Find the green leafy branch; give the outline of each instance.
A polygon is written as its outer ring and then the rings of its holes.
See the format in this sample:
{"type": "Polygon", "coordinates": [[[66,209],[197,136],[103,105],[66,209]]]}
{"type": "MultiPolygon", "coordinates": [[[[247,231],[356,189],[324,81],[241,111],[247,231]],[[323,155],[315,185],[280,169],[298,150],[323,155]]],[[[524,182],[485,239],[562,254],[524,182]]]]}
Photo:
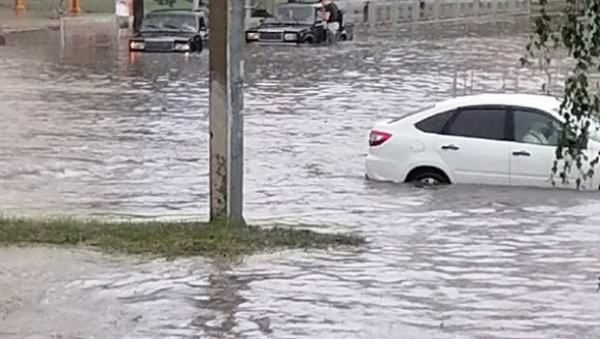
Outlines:
{"type": "Polygon", "coordinates": [[[583,183],[594,175],[594,168],[598,163],[599,159],[597,154],[590,156],[586,153],[591,125],[598,115],[600,106],[600,101],[598,97],[598,84],[591,90],[591,83],[590,72],[598,70],[598,63],[600,36],[600,0],[565,0],[566,4],[559,16],[550,16],[548,12],[548,0],[540,0],[541,11],[534,24],[534,31],[526,47],[528,54],[522,60],[523,64],[531,64],[530,59],[537,59],[539,67],[548,75],[548,82],[541,87],[545,94],[549,94],[550,68],[554,53],[566,50],[568,58],[573,59],[574,64],[565,81],[564,93],[560,107],[559,113],[564,119],[558,132],[558,142],[551,177],[554,185],[554,176],[558,174],[563,184],[568,184],[569,175],[574,166],[577,170],[576,187],[581,188],[583,183]],[[584,166],[584,162],[588,162],[589,166],[584,166]]]}

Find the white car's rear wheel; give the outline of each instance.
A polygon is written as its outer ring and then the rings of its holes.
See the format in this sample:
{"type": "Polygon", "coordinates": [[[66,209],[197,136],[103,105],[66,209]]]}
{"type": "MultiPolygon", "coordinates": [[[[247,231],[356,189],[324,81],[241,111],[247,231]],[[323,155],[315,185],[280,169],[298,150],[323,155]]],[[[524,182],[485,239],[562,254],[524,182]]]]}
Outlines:
{"type": "Polygon", "coordinates": [[[442,183],[438,178],[432,177],[424,177],[417,182],[428,185],[437,185],[442,183]]]}
{"type": "Polygon", "coordinates": [[[408,182],[421,184],[424,185],[441,185],[450,184],[450,181],[446,175],[440,170],[431,168],[414,169],[408,176],[406,181],[408,182]]]}

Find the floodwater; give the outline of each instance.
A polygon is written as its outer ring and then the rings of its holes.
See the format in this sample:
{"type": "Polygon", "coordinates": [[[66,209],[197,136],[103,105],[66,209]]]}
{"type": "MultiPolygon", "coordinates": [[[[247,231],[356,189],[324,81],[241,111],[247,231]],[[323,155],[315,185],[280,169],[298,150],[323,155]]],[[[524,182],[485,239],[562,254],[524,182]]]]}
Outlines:
{"type": "MultiPolygon", "coordinates": [[[[544,79],[519,65],[527,37],[514,24],[484,24],[406,29],[398,39],[360,34],[357,41],[334,48],[248,47],[245,97],[245,210],[251,222],[276,221],[322,224],[324,229],[353,231],[369,237],[369,246],[360,250],[289,252],[253,256],[233,262],[215,262],[199,258],[173,261],[108,256],[77,250],[0,248],[0,337],[7,338],[415,338],[597,338],[600,334],[600,294],[596,294],[600,254],[600,203],[597,193],[493,187],[459,186],[431,189],[365,181],[363,169],[368,131],[376,120],[400,114],[452,96],[455,71],[460,94],[467,73],[467,92],[497,91],[537,92],[544,79]]],[[[0,49],[0,95],[2,126],[0,137],[0,205],[5,214],[101,216],[107,218],[206,218],[208,202],[208,97],[206,56],[130,55],[126,52],[72,48],[61,53],[52,45],[56,36],[23,36],[0,49]]]]}

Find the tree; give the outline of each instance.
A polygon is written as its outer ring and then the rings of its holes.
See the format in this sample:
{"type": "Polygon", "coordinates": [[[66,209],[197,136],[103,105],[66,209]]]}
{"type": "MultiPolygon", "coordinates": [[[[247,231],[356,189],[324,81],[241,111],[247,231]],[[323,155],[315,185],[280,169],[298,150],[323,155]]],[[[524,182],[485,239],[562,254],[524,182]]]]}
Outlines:
{"type": "MultiPolygon", "coordinates": [[[[568,58],[574,64],[565,81],[565,86],[559,113],[564,119],[558,134],[558,145],[555,153],[556,157],[552,171],[552,179],[557,173],[563,184],[568,181],[567,176],[574,168],[577,172],[576,185],[578,189],[594,174],[594,169],[599,160],[598,155],[589,156],[585,151],[587,147],[590,133],[595,133],[596,120],[599,115],[600,101],[598,94],[599,83],[591,84],[590,72],[599,71],[600,27],[600,0],[565,0],[565,6],[557,16],[551,16],[548,12],[549,7],[548,0],[540,0],[541,11],[540,16],[535,19],[534,30],[526,47],[528,54],[522,60],[524,64],[529,64],[531,59],[537,59],[540,67],[547,75],[555,54],[566,51],[568,58]]],[[[542,89],[547,93],[549,89],[547,82],[542,89]]]]}

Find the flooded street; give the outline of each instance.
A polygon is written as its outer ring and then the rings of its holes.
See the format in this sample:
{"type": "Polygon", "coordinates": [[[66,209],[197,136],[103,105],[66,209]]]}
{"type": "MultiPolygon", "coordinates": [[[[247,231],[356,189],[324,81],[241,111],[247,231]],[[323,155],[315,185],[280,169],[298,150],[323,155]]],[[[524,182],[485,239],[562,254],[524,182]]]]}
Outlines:
{"type": "MultiPolygon", "coordinates": [[[[600,256],[600,201],[597,193],[496,187],[454,186],[438,189],[419,189],[404,185],[368,182],[363,178],[368,132],[375,121],[416,109],[453,95],[454,72],[473,74],[473,92],[498,91],[517,84],[521,92],[538,92],[544,78],[519,67],[526,40],[523,29],[509,23],[408,29],[397,39],[357,35],[357,40],[334,49],[254,46],[248,48],[245,97],[245,209],[248,220],[257,223],[272,220],[318,224],[333,230],[351,230],[369,237],[369,246],[358,251],[310,251],[258,255],[235,262],[216,262],[198,258],[170,262],[46,248],[0,250],[0,338],[125,338],[508,338],[597,338],[600,334],[600,294],[596,293],[600,256]]],[[[207,56],[130,55],[125,51],[57,50],[57,35],[27,36],[0,49],[0,98],[3,129],[0,138],[0,207],[4,214],[97,216],[107,218],[208,218],[208,101],[207,56]]]]}

